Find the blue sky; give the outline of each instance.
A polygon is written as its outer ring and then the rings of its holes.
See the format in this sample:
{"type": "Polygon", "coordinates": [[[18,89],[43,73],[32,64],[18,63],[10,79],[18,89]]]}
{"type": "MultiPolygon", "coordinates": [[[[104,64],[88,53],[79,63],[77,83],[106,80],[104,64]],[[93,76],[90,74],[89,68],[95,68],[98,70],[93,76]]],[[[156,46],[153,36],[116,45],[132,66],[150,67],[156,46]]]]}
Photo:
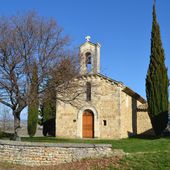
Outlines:
{"type": "MultiPolygon", "coordinates": [[[[18,12],[23,12],[29,10],[33,10],[37,11],[39,15],[46,17],[51,17],[56,18],[60,26],[64,28],[64,33],[70,35],[72,41],[71,42],[72,46],[76,48],[85,41],[84,37],[90,34],[92,42],[98,42],[102,45],[101,52],[101,70],[103,74],[122,82],[144,97],[145,99],[145,81],[146,73],[148,68],[150,52],[150,42],[152,18],[152,0],[47,0],[12,0],[1,0],[0,11],[0,15],[12,15],[18,12]]],[[[157,0],[156,10],[157,8],[157,18],[160,25],[163,45],[165,50],[166,64],[169,68],[170,64],[170,9],[169,11],[170,4],[170,0],[157,0]]],[[[170,76],[170,67],[168,72],[170,76]]]]}

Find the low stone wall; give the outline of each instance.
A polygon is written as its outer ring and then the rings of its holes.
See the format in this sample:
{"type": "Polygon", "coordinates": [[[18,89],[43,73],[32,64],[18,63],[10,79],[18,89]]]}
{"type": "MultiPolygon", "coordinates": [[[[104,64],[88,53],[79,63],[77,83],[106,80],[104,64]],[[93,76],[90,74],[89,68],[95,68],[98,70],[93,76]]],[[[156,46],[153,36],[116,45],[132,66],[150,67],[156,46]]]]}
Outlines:
{"type": "Polygon", "coordinates": [[[124,151],[120,150],[113,150],[111,145],[109,144],[58,144],[40,143],[22,142],[8,141],[0,140],[0,161],[3,162],[9,162],[9,163],[25,165],[30,166],[53,165],[80,160],[85,158],[89,158],[93,157],[94,158],[107,157],[117,155],[122,155],[124,151]]]}

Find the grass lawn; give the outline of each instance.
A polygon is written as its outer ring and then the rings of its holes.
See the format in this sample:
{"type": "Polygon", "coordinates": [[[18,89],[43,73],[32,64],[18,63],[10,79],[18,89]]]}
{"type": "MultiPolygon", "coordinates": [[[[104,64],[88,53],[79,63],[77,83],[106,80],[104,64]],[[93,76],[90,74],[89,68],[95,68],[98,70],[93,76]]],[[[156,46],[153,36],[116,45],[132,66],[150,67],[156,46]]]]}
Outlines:
{"type": "Polygon", "coordinates": [[[138,154],[131,155],[124,157],[119,163],[119,165],[116,169],[114,165],[110,165],[110,170],[119,169],[126,169],[143,170],[169,170],[170,168],[170,151],[159,151],[155,153],[150,153],[138,154]]]}
{"type": "Polygon", "coordinates": [[[99,144],[103,144],[101,143],[108,144],[112,144],[112,147],[115,149],[122,149],[126,152],[130,153],[141,152],[150,152],[157,151],[155,152],[162,151],[166,151],[170,150],[170,138],[164,138],[156,139],[152,138],[148,139],[134,138],[125,139],[117,140],[100,140],[96,139],[92,140],[84,139],[66,139],[51,137],[34,137],[30,138],[28,137],[24,137],[23,136],[22,141],[37,142],[41,142],[60,143],[82,143],[99,144]]]}

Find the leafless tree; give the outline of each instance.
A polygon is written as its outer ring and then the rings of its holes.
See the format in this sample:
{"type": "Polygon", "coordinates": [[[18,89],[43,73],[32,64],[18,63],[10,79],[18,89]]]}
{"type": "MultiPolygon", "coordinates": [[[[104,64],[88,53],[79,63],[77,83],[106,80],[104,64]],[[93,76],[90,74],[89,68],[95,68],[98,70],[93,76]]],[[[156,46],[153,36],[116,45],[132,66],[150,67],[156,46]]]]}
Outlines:
{"type": "MultiPolygon", "coordinates": [[[[31,95],[30,89],[31,79],[31,73],[33,62],[36,62],[38,66],[39,91],[40,97],[50,79],[56,80],[51,85],[59,87],[60,84],[67,82],[71,79],[77,74],[76,62],[73,62],[72,54],[68,52],[65,48],[68,45],[69,39],[68,37],[63,35],[63,31],[58,25],[54,19],[47,19],[40,17],[34,12],[29,12],[23,15],[18,15],[10,17],[1,17],[0,20],[0,102],[5,105],[12,109],[13,114],[14,118],[14,136],[17,137],[18,135],[18,129],[20,126],[20,116],[21,112],[28,104],[29,100],[34,100],[31,95]]],[[[58,91],[63,93],[63,88],[62,91],[58,91]]]]}

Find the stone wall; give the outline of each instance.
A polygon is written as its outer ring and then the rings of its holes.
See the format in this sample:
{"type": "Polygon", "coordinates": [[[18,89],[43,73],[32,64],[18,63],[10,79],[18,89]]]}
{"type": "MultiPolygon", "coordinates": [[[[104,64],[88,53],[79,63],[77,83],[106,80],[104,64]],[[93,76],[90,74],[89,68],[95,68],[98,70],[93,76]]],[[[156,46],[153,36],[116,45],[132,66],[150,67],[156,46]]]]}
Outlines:
{"type": "Polygon", "coordinates": [[[142,111],[144,112],[137,112],[137,133],[140,134],[153,134],[153,132],[151,122],[149,117],[148,112],[142,111]]]}
{"type": "Polygon", "coordinates": [[[121,138],[126,138],[133,135],[134,134],[133,129],[133,117],[134,113],[133,112],[133,108],[132,104],[133,98],[125,93],[123,92],[121,92],[121,118],[120,123],[121,121],[121,138]]]}
{"type": "Polygon", "coordinates": [[[146,133],[146,134],[152,132],[152,127],[149,116],[148,117],[148,112],[144,111],[143,112],[139,112],[137,108],[139,108],[137,107],[143,104],[139,101],[128,95],[123,92],[122,91],[121,100],[121,137],[122,138],[132,137],[130,136],[146,133]]]}
{"type": "Polygon", "coordinates": [[[58,144],[40,143],[22,142],[8,141],[0,140],[0,161],[3,162],[9,162],[9,163],[25,165],[30,166],[56,165],[61,163],[65,163],[93,157],[94,158],[105,157],[123,154],[123,151],[119,150],[112,150],[112,146],[108,144],[76,144],[58,144]]]}

